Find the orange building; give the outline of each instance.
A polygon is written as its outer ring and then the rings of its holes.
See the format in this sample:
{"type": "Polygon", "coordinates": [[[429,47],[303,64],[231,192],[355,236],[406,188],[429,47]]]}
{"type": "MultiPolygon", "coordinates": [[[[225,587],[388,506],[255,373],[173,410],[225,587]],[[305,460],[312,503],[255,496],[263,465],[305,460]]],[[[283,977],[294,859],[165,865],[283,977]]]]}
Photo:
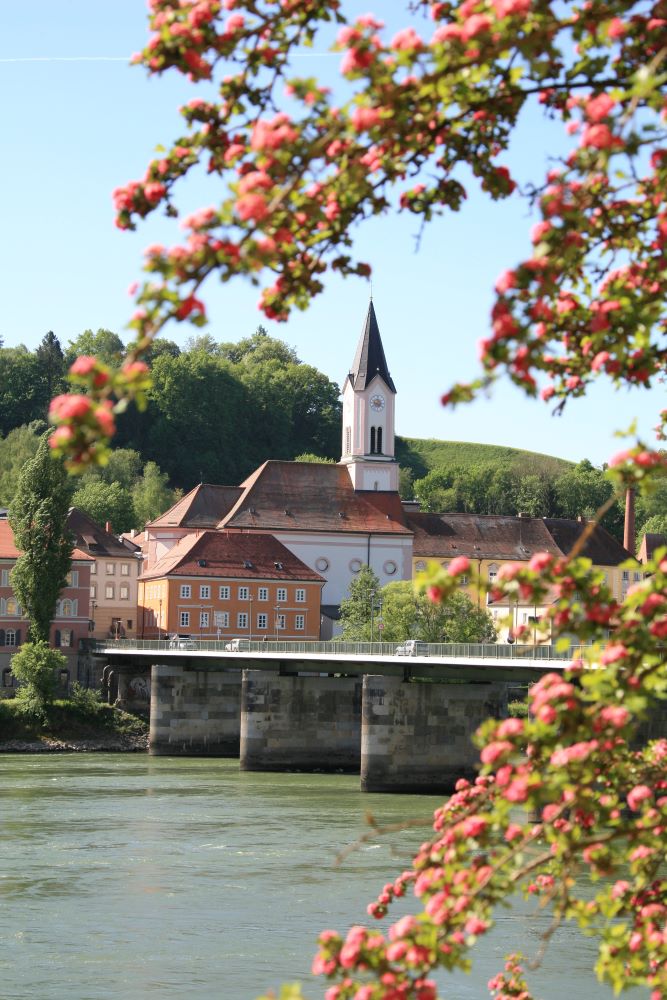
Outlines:
{"type": "Polygon", "coordinates": [[[206,531],[184,537],[138,579],[138,620],[140,637],[149,639],[178,634],[204,640],[239,638],[255,639],[316,640],[320,638],[320,602],[324,578],[308,567],[275,538],[269,534],[206,531]]]}

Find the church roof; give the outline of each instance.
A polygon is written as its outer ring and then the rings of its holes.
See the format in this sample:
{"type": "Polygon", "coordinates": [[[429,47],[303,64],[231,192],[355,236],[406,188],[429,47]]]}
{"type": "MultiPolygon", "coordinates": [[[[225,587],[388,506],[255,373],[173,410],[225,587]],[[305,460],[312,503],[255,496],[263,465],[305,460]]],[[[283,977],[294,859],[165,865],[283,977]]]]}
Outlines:
{"type": "Polygon", "coordinates": [[[410,535],[398,494],[392,492],[354,491],[346,466],[339,465],[269,460],[258,468],[242,485],[242,493],[236,504],[220,521],[218,528],[253,529],[260,531],[321,531],[341,533],[369,533],[393,535],[410,535]]]}
{"type": "Polygon", "coordinates": [[[371,299],[360,339],[357,348],[353,364],[348,376],[355,390],[362,390],[369,384],[376,375],[380,376],[392,392],[397,392],[388,369],[372,300],[371,299]]]}
{"type": "Polygon", "coordinates": [[[307,566],[281,543],[269,534],[216,531],[212,530],[185,536],[146,573],[141,576],[142,580],[162,578],[166,576],[178,576],[229,579],[253,579],[324,583],[324,578],[307,566]]]}
{"type": "Polygon", "coordinates": [[[199,484],[163,514],[150,523],[150,527],[214,528],[235,504],[242,492],[241,487],[222,486],[206,484],[199,484]]]}

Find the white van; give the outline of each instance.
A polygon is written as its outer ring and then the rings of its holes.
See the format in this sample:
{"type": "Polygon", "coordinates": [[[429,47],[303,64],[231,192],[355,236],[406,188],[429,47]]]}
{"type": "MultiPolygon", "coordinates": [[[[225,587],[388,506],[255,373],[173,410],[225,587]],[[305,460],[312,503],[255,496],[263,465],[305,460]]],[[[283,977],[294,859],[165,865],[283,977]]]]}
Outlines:
{"type": "Polygon", "coordinates": [[[403,644],[397,647],[395,651],[395,655],[400,656],[429,656],[429,648],[426,642],[414,639],[409,639],[403,644]]]}

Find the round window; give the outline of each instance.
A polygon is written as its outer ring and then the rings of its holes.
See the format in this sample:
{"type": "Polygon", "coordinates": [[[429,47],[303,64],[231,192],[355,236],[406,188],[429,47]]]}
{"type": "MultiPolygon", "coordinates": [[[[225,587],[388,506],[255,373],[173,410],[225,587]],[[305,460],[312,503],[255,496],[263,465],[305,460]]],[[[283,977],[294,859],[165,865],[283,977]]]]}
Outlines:
{"type": "Polygon", "coordinates": [[[418,560],[415,565],[416,570],[421,572],[421,571],[425,570],[426,566],[426,564],[424,560],[418,560]]]}
{"type": "Polygon", "coordinates": [[[383,568],[384,572],[388,575],[394,575],[397,570],[397,564],[391,560],[384,563],[383,568]]]}
{"type": "Polygon", "coordinates": [[[319,557],[316,561],[315,566],[318,571],[326,571],[329,567],[329,560],[325,557],[319,557]]]}
{"type": "Polygon", "coordinates": [[[352,559],[349,564],[349,568],[354,574],[358,573],[361,569],[363,564],[362,564],[361,560],[357,559],[352,559]]]}

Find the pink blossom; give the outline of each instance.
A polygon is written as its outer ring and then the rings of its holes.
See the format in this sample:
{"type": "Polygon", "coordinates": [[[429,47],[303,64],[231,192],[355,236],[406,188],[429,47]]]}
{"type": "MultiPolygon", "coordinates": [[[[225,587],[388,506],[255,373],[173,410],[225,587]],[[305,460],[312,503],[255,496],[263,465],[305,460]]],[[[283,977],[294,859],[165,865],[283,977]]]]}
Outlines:
{"type": "Polygon", "coordinates": [[[462,37],[466,41],[488,31],[491,27],[493,22],[489,16],[482,14],[474,14],[466,20],[462,27],[462,37]]]}
{"type": "Polygon", "coordinates": [[[365,131],[374,127],[381,119],[381,114],[379,108],[356,107],[350,117],[353,126],[357,132],[365,131]]]}
{"type": "Polygon", "coordinates": [[[501,18],[515,14],[525,14],[532,8],[532,0],[494,0],[493,6],[498,17],[501,18]]]}
{"type": "Polygon", "coordinates": [[[497,730],[496,735],[501,739],[521,734],[524,729],[524,723],[522,719],[512,717],[507,719],[500,723],[497,730]]]}
{"type": "Polygon", "coordinates": [[[628,652],[627,648],[621,643],[609,645],[602,653],[600,659],[601,663],[607,665],[623,659],[627,656],[628,652]]]}
{"type": "Polygon", "coordinates": [[[446,24],[438,27],[434,33],[432,40],[432,44],[438,44],[443,43],[451,39],[462,40],[462,29],[460,25],[456,24],[446,24]]]}
{"type": "Polygon", "coordinates": [[[393,38],[390,44],[392,49],[403,50],[413,50],[421,48],[423,45],[422,39],[417,34],[413,28],[409,27],[399,31],[393,38]]]}
{"type": "Polygon", "coordinates": [[[600,713],[600,717],[604,723],[608,723],[617,728],[622,728],[627,722],[630,716],[629,711],[623,706],[605,706],[600,713]]]}
{"type": "Polygon", "coordinates": [[[628,26],[619,18],[613,18],[608,25],[607,33],[610,38],[615,39],[622,37],[628,30],[628,26]]]}
{"type": "Polygon", "coordinates": [[[598,149],[606,149],[611,147],[614,143],[614,137],[609,127],[606,124],[598,123],[587,126],[582,134],[580,146],[584,147],[589,146],[598,149]]]}
{"type": "Polygon", "coordinates": [[[637,785],[627,794],[627,801],[630,808],[634,811],[638,811],[641,807],[641,803],[653,797],[653,792],[647,785],[637,785]]]}
{"type": "Polygon", "coordinates": [[[58,420],[72,420],[76,421],[86,417],[91,410],[92,406],[90,399],[84,395],[78,394],[63,394],[55,397],[51,402],[49,408],[49,419],[53,421],[58,420]]]}
{"type": "Polygon", "coordinates": [[[523,828],[515,824],[510,824],[507,829],[505,833],[505,840],[510,843],[515,840],[523,836],[523,828]]]}
{"type": "Polygon", "coordinates": [[[266,218],[269,214],[269,210],[268,205],[264,197],[260,194],[246,194],[239,198],[236,203],[236,212],[240,219],[245,220],[252,219],[258,222],[266,218]]]}
{"type": "Polygon", "coordinates": [[[465,924],[464,929],[467,934],[478,935],[484,933],[488,928],[488,923],[475,916],[471,916],[465,924]]]}
{"type": "Polygon", "coordinates": [[[470,567],[470,560],[464,556],[458,556],[451,560],[447,568],[450,575],[457,576],[466,573],[470,567]]]}
{"type": "Polygon", "coordinates": [[[550,763],[556,767],[565,766],[571,762],[576,761],[582,761],[588,758],[593,751],[598,747],[598,740],[592,740],[590,741],[582,741],[563,748],[559,748],[551,754],[550,763]]]}
{"type": "Polygon", "coordinates": [[[270,176],[264,171],[259,170],[257,171],[252,171],[244,175],[239,182],[238,186],[240,194],[244,194],[250,191],[255,191],[259,189],[263,189],[267,190],[273,188],[273,182],[270,176]]]}
{"type": "Polygon", "coordinates": [[[608,351],[601,351],[596,354],[591,363],[591,371],[597,371],[604,366],[609,359],[610,355],[608,351]]]}
{"type": "Polygon", "coordinates": [[[510,782],[506,789],[504,794],[506,799],[511,802],[521,803],[526,800],[528,793],[528,782],[526,778],[522,777],[517,777],[510,782]]]}
{"type": "Polygon", "coordinates": [[[500,275],[495,284],[495,288],[498,293],[503,293],[517,286],[517,279],[516,272],[512,270],[506,270],[500,275]]]}
{"type": "Polygon", "coordinates": [[[546,552],[538,552],[533,554],[529,562],[528,567],[531,571],[540,573],[544,571],[551,563],[553,559],[552,555],[546,552]]]}
{"type": "Polygon", "coordinates": [[[510,742],[506,741],[495,741],[486,745],[482,750],[480,756],[482,762],[486,764],[493,764],[500,757],[507,753],[511,752],[514,748],[510,742]]]}
{"type": "Polygon", "coordinates": [[[594,122],[599,122],[609,115],[610,112],[616,103],[615,99],[603,92],[595,97],[588,100],[584,108],[585,114],[589,121],[594,122]]]}

